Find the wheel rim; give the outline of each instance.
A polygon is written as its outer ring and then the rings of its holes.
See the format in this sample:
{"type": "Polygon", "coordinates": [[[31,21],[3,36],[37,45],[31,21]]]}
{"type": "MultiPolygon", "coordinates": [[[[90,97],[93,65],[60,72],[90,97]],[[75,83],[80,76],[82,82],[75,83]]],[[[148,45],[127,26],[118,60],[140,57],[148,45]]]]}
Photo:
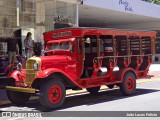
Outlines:
{"type": "Polygon", "coordinates": [[[129,77],[126,82],[126,87],[128,91],[132,91],[134,88],[134,79],[131,77],[129,77]]]}
{"type": "Polygon", "coordinates": [[[60,86],[56,85],[53,86],[49,89],[48,96],[50,102],[54,104],[58,103],[61,99],[62,97],[62,90],[60,86]]]}

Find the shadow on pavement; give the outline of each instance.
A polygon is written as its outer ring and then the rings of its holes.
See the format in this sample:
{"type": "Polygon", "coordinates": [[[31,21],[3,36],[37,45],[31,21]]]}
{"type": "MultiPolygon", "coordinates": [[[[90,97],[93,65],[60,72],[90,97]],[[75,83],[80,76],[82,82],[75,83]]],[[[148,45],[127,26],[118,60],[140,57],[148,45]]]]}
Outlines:
{"type": "MultiPolygon", "coordinates": [[[[160,90],[148,89],[137,89],[134,95],[130,96],[123,96],[121,92],[120,93],[119,89],[116,89],[112,90],[102,91],[96,94],[92,95],[88,93],[76,95],[74,96],[70,96],[66,97],[66,98],[65,102],[61,108],[55,110],[62,110],[68,108],[84,105],[92,105],[101,103],[106,102],[117,100],[123,99],[136,96],[152,93],[157,92],[159,92],[160,90]]],[[[43,112],[52,112],[56,109],[48,110],[44,109],[40,104],[38,100],[39,99],[34,99],[36,100],[31,100],[24,106],[19,106],[22,107],[26,107],[34,109],[32,110],[37,110],[43,112]]],[[[9,107],[14,105],[10,103],[9,104],[1,105],[0,104],[0,108],[4,108],[9,107]]]]}

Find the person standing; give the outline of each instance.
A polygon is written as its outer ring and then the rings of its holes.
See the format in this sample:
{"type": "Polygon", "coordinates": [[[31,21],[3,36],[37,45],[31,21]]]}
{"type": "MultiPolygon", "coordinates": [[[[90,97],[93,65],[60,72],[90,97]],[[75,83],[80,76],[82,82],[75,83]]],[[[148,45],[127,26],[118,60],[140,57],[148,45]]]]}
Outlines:
{"type": "Polygon", "coordinates": [[[17,39],[16,39],[12,37],[10,40],[9,38],[8,45],[9,59],[9,64],[13,64],[14,63],[16,58],[16,53],[19,57],[19,48],[17,39]]]}
{"type": "Polygon", "coordinates": [[[33,50],[34,42],[32,39],[32,33],[30,32],[28,32],[26,37],[24,41],[25,51],[26,57],[27,59],[31,57],[32,57],[33,50]]]}

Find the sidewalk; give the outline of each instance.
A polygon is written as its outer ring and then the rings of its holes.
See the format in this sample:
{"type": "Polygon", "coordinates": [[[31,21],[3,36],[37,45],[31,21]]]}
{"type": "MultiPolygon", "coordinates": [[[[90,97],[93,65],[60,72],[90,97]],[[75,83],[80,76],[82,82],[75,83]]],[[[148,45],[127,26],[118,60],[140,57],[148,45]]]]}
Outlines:
{"type": "MultiPolygon", "coordinates": [[[[137,84],[139,84],[147,82],[157,81],[158,80],[159,82],[160,78],[160,64],[154,63],[156,64],[152,64],[150,68],[149,74],[152,75],[153,75],[155,76],[150,79],[139,79],[137,80],[137,84]]],[[[0,90],[0,105],[6,103],[10,103],[8,100],[6,93],[6,91],[4,90],[0,90]]],[[[85,93],[87,92],[85,89],[83,90],[76,91],[68,90],[67,91],[67,96],[76,94],[85,93]]],[[[101,89],[101,90],[108,89],[106,86],[102,86],[101,89]]]]}

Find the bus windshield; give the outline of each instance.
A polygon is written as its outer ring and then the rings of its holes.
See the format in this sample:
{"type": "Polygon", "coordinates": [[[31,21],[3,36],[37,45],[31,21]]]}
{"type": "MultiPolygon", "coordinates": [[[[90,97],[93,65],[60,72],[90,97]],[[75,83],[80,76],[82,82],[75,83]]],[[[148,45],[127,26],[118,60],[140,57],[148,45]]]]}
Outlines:
{"type": "Polygon", "coordinates": [[[62,41],[64,42],[58,42],[48,43],[46,47],[45,51],[49,51],[54,50],[52,51],[57,50],[63,50],[67,51],[65,50],[69,51],[72,47],[72,42],[70,41],[64,41],[66,42],[62,41]]]}

